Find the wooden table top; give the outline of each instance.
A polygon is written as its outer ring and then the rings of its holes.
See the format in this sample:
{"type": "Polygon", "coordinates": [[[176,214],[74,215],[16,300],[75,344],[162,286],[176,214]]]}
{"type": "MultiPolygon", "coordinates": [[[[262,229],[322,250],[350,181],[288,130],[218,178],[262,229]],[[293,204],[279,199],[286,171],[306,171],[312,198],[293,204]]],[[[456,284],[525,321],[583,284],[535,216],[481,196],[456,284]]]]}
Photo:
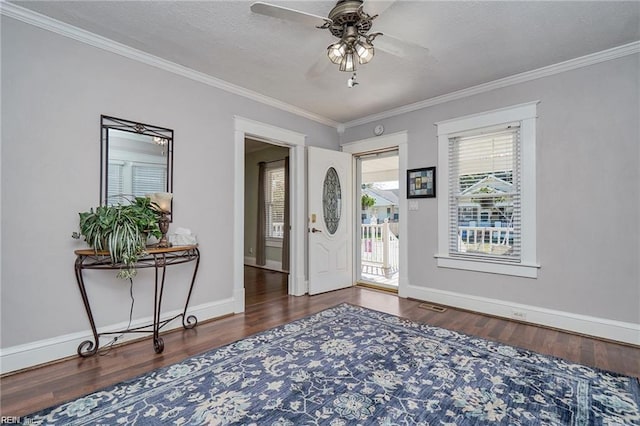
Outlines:
{"type": "MultiPolygon", "coordinates": [[[[173,252],[186,251],[194,249],[198,247],[198,245],[188,245],[184,246],[173,246],[164,248],[152,247],[147,247],[145,251],[149,254],[157,254],[168,253],[173,252]]],[[[109,251],[103,250],[97,251],[93,249],[78,249],[73,252],[78,256],[89,256],[96,255],[109,256],[109,251]]]]}

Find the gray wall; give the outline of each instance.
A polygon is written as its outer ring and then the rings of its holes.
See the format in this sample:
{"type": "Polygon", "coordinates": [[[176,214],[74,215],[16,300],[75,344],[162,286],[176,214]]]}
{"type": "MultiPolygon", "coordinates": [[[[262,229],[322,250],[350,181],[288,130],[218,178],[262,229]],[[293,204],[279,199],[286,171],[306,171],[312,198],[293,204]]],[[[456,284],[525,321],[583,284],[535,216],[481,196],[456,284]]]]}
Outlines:
{"type": "MultiPolygon", "coordinates": [[[[193,306],[227,299],[233,296],[232,256],[233,224],[223,227],[210,215],[222,205],[233,206],[234,114],[306,134],[308,144],[335,149],[338,145],[335,129],[247,99],[74,41],[2,16],[1,277],[1,348],[5,348],[76,332],[87,332],[88,325],[73,273],[74,250],[85,246],[69,236],[78,224],[77,213],[99,203],[99,116],[105,114],[171,128],[175,130],[174,227],[190,227],[199,237],[203,258],[192,301],[193,306]]],[[[539,99],[537,154],[537,222],[538,260],[542,266],[537,280],[436,268],[433,256],[437,247],[437,200],[418,199],[420,210],[407,212],[409,239],[408,279],[410,286],[427,287],[640,324],[640,193],[639,56],[635,55],[524,83],[383,120],[387,134],[407,129],[409,138],[409,168],[435,165],[438,157],[434,122],[539,99]]],[[[95,272],[87,276],[99,326],[127,320],[129,308],[128,283],[117,281],[109,273],[95,272]]],[[[136,306],[133,319],[152,315],[150,271],[142,271],[135,283],[136,306]]],[[[370,138],[374,123],[345,130],[344,142],[370,138]]],[[[169,287],[165,309],[178,309],[183,301],[182,289],[169,287]]],[[[169,279],[183,280],[191,273],[189,264],[172,269],[169,279]]]]}
{"type": "MultiPolygon", "coordinates": [[[[190,228],[199,238],[202,260],[191,304],[195,306],[233,297],[233,220],[244,220],[229,214],[227,226],[221,226],[213,215],[222,206],[233,206],[234,149],[234,114],[308,135],[307,144],[333,149],[338,149],[338,137],[335,129],[168,72],[84,44],[2,16],[2,112],[1,203],[2,214],[1,305],[1,347],[5,348],[76,332],[87,332],[89,327],[73,273],[74,249],[85,247],[84,243],[70,238],[78,226],[78,213],[98,204],[100,167],[100,115],[104,114],[170,128],[175,131],[174,212],[173,230],[178,226],[190,228]]],[[[128,282],[117,281],[114,274],[91,270],[86,276],[98,326],[127,321],[129,312],[128,282]]],[[[145,269],[134,282],[136,301],[134,319],[152,315],[152,273],[145,269]]],[[[164,307],[167,311],[179,309],[184,299],[184,285],[171,285],[167,290],[164,307]]],[[[193,269],[187,264],[172,267],[168,280],[186,280],[193,269]]]]}
{"type": "MultiPolygon", "coordinates": [[[[418,199],[419,211],[407,211],[409,235],[408,281],[411,286],[426,287],[614,320],[640,323],[640,144],[639,55],[633,55],[442,104],[382,120],[386,133],[408,130],[408,168],[437,165],[437,142],[435,122],[531,101],[539,100],[537,127],[537,254],[541,267],[537,280],[438,268],[433,254],[437,253],[437,220],[437,199],[418,199]]],[[[370,138],[376,122],[347,129],[342,139],[346,142],[370,138]]]]}
{"type": "MultiPolygon", "coordinates": [[[[255,258],[255,254],[257,234],[257,222],[258,188],[259,168],[258,163],[262,161],[271,161],[283,159],[288,155],[289,149],[284,147],[267,145],[267,149],[245,154],[245,211],[244,244],[244,256],[255,258]],[[253,249],[253,253],[249,253],[250,249],[253,249]]],[[[266,259],[279,262],[282,262],[282,249],[275,247],[266,247],[266,259]]]]}

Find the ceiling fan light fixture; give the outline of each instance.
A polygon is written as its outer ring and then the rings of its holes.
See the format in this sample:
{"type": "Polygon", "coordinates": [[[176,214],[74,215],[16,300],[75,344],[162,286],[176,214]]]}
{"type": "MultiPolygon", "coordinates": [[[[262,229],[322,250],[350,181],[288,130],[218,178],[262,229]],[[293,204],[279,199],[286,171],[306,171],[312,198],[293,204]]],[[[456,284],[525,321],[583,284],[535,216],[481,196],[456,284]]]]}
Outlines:
{"type": "Polygon", "coordinates": [[[357,63],[356,56],[357,56],[351,48],[348,48],[344,57],[340,63],[339,70],[345,72],[352,72],[356,71],[356,61],[357,63]]]}
{"type": "Polygon", "coordinates": [[[355,51],[358,57],[359,64],[365,64],[369,62],[373,58],[375,53],[374,48],[372,44],[365,40],[358,40],[355,44],[355,51]]]}
{"type": "Polygon", "coordinates": [[[335,64],[340,64],[343,60],[346,54],[346,44],[342,41],[337,42],[331,45],[327,48],[327,54],[331,62],[335,64]]]}
{"type": "Polygon", "coordinates": [[[328,47],[328,55],[330,60],[335,64],[339,64],[339,71],[352,72],[356,70],[357,64],[365,65],[373,59],[375,53],[372,41],[377,36],[382,34],[380,33],[367,34],[371,27],[371,21],[378,15],[371,17],[362,11],[362,0],[339,0],[330,17],[333,23],[332,27],[332,35],[340,37],[340,41],[328,47]]]}
{"type": "MultiPolygon", "coordinates": [[[[370,15],[364,11],[365,0],[335,0],[336,4],[330,11],[327,18],[300,11],[283,6],[279,6],[257,1],[250,6],[252,12],[277,18],[294,20],[301,23],[310,24],[319,29],[327,30],[338,40],[327,47],[327,56],[332,63],[339,66],[340,71],[349,72],[355,71],[358,64],[363,65],[369,63],[374,57],[373,39],[384,34],[380,32],[371,33],[373,22],[379,14],[370,15]]],[[[386,10],[388,5],[381,7],[386,10]]],[[[395,0],[382,3],[391,3],[395,0]]]]}

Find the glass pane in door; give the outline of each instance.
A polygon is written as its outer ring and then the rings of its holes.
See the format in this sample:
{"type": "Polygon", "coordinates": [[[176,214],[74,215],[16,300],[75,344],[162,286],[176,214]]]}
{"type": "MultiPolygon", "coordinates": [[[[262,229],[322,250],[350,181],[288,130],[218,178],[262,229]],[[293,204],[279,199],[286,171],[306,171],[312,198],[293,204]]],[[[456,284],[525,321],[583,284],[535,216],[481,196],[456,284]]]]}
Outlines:
{"type": "Polygon", "coordinates": [[[326,173],[323,185],[323,210],[325,225],[330,235],[334,235],[338,228],[341,216],[342,202],[341,204],[342,198],[340,180],[337,171],[331,166],[326,173]]]}

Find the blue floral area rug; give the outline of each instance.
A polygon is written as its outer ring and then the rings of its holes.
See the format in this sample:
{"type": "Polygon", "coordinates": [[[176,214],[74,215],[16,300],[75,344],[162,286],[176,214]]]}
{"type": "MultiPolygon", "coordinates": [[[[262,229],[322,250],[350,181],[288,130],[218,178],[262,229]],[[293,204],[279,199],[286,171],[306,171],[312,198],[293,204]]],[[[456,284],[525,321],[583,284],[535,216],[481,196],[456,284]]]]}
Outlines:
{"type": "Polygon", "coordinates": [[[25,417],[32,424],[83,425],[151,425],[162,424],[185,425],[479,425],[490,424],[523,425],[640,425],[640,385],[638,379],[602,371],[501,344],[350,305],[344,304],[273,329],[47,410],[25,417]]]}

